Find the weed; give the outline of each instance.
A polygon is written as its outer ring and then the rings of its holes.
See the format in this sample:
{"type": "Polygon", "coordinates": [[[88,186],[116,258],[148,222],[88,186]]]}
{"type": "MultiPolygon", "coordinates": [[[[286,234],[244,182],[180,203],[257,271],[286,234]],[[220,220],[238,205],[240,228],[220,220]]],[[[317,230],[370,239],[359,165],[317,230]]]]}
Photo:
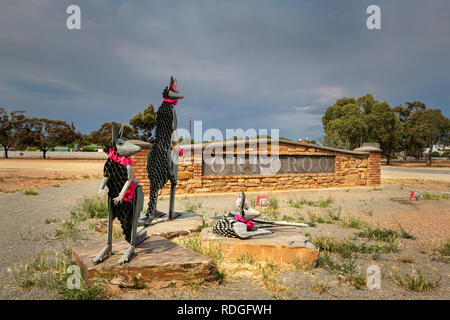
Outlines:
{"type": "Polygon", "coordinates": [[[80,204],[75,208],[71,210],[71,215],[75,220],[84,221],[84,220],[98,218],[96,219],[104,218],[108,218],[108,206],[105,198],[95,196],[88,198],[84,198],[80,204]]]}
{"type": "Polygon", "coordinates": [[[218,283],[220,284],[224,284],[226,282],[227,276],[226,271],[224,270],[220,270],[220,268],[217,272],[218,279],[218,283]]]}
{"type": "Polygon", "coordinates": [[[199,226],[196,230],[196,232],[200,232],[204,229],[210,226],[209,222],[208,224],[202,217],[202,225],[199,226]]]}
{"type": "Polygon", "coordinates": [[[317,201],[317,206],[322,207],[320,208],[325,208],[329,206],[333,203],[333,198],[332,200],[331,196],[329,196],[325,199],[321,199],[317,201]]]}
{"type": "Polygon", "coordinates": [[[375,228],[369,227],[364,231],[359,233],[359,237],[364,237],[375,240],[387,242],[392,242],[396,241],[399,237],[399,235],[394,230],[381,228],[377,227],[375,228]]]}
{"type": "Polygon", "coordinates": [[[323,281],[319,281],[315,280],[314,281],[310,287],[310,289],[311,289],[319,293],[320,294],[326,293],[329,291],[329,287],[328,280],[323,281]]]}
{"type": "Polygon", "coordinates": [[[268,204],[267,208],[271,210],[277,210],[279,207],[278,203],[278,199],[275,197],[270,196],[268,200],[268,204]]]}
{"type": "Polygon", "coordinates": [[[133,284],[132,288],[137,289],[143,289],[147,287],[143,281],[135,276],[133,278],[133,284]]]}
{"type": "Polygon", "coordinates": [[[362,221],[362,220],[357,217],[351,217],[353,216],[345,218],[341,223],[341,226],[345,228],[350,228],[361,229],[367,226],[367,222],[362,221]]]}
{"type": "Polygon", "coordinates": [[[297,271],[298,270],[305,271],[313,269],[315,267],[315,263],[305,264],[300,262],[298,258],[297,258],[292,262],[297,271]]]}
{"type": "Polygon", "coordinates": [[[60,187],[60,184],[56,183],[51,186],[55,187],[60,187]]]}
{"type": "Polygon", "coordinates": [[[437,250],[442,256],[450,256],[450,239],[448,239],[444,241],[437,250]]]}
{"type": "Polygon", "coordinates": [[[328,210],[328,216],[331,220],[332,221],[339,221],[341,218],[341,213],[342,209],[340,205],[336,214],[332,214],[334,213],[330,210],[329,212],[328,210]]]}
{"type": "Polygon", "coordinates": [[[376,253],[381,253],[398,252],[398,244],[399,243],[395,242],[384,244],[377,243],[369,245],[363,242],[360,246],[353,243],[348,240],[339,241],[334,239],[330,237],[325,237],[321,236],[313,239],[312,243],[318,248],[323,251],[341,254],[342,257],[348,257],[352,253],[361,253],[365,254],[376,253]]]}
{"type": "Polygon", "coordinates": [[[49,260],[48,253],[45,249],[42,253],[40,253],[33,257],[32,261],[30,263],[30,267],[36,271],[40,271],[40,272],[49,270],[54,266],[52,266],[50,261],[49,260]]]}
{"type": "Polygon", "coordinates": [[[23,191],[23,194],[26,195],[38,195],[38,193],[35,188],[31,187],[27,188],[26,187],[23,191]]]}
{"type": "Polygon", "coordinates": [[[380,256],[380,254],[381,253],[377,252],[375,253],[371,256],[372,260],[376,261],[379,260],[380,256]]]}
{"type": "Polygon", "coordinates": [[[401,237],[407,239],[415,240],[416,238],[416,237],[412,235],[408,232],[399,224],[398,225],[400,229],[401,237]]]}
{"type": "Polygon", "coordinates": [[[192,213],[194,213],[203,206],[201,202],[194,203],[188,202],[185,207],[184,211],[192,213]]]}
{"type": "Polygon", "coordinates": [[[394,282],[405,289],[412,291],[422,292],[426,291],[430,291],[437,286],[440,280],[436,280],[434,276],[424,275],[420,269],[412,270],[411,274],[405,273],[395,272],[393,279],[394,282]]]}
{"type": "Polygon", "coordinates": [[[410,264],[414,263],[414,261],[412,257],[405,255],[404,255],[399,258],[399,262],[406,263],[410,263],[410,264]]]}
{"type": "Polygon", "coordinates": [[[303,203],[301,200],[297,200],[289,199],[288,202],[289,207],[300,208],[302,208],[304,204],[303,203]]]}
{"type": "Polygon", "coordinates": [[[364,276],[355,273],[356,271],[355,260],[351,254],[347,255],[343,258],[341,262],[334,262],[330,255],[326,252],[321,255],[319,261],[319,265],[322,266],[331,272],[338,275],[340,279],[344,281],[358,289],[362,289],[366,284],[366,280],[364,276]]]}
{"type": "Polygon", "coordinates": [[[68,219],[60,223],[56,230],[56,234],[55,237],[61,239],[71,239],[73,240],[79,237],[80,232],[76,226],[75,221],[72,219],[68,219]]]}
{"type": "Polygon", "coordinates": [[[423,200],[446,200],[450,199],[450,194],[448,193],[437,194],[433,194],[428,192],[423,192],[420,198],[423,200]]]}
{"type": "Polygon", "coordinates": [[[346,276],[345,275],[344,279],[346,282],[352,285],[357,289],[362,289],[367,286],[366,278],[365,276],[358,274],[351,274],[346,276]]]}
{"type": "Polygon", "coordinates": [[[28,264],[25,265],[15,266],[13,267],[15,268],[8,268],[7,270],[9,273],[11,278],[16,285],[21,288],[26,289],[34,286],[36,283],[35,277],[30,269],[28,264]]]}
{"type": "Polygon", "coordinates": [[[236,262],[240,264],[251,264],[255,263],[255,258],[247,252],[247,253],[236,258],[236,262]]]}
{"type": "Polygon", "coordinates": [[[269,263],[265,262],[267,263],[259,263],[257,267],[257,270],[263,282],[267,289],[271,291],[277,296],[286,291],[285,287],[281,285],[280,281],[277,278],[277,268],[275,264],[273,263],[269,263]]]}
{"type": "Polygon", "coordinates": [[[201,252],[200,245],[200,240],[198,236],[196,237],[188,237],[180,240],[180,245],[195,252],[199,253],[201,252]]]}
{"type": "Polygon", "coordinates": [[[205,286],[205,280],[202,278],[201,278],[197,280],[193,280],[187,281],[187,284],[192,290],[197,291],[201,288],[205,286]]]}
{"type": "Polygon", "coordinates": [[[201,253],[207,256],[213,260],[216,264],[220,263],[223,259],[222,250],[221,252],[220,247],[216,246],[211,246],[201,251],[201,253]]]}

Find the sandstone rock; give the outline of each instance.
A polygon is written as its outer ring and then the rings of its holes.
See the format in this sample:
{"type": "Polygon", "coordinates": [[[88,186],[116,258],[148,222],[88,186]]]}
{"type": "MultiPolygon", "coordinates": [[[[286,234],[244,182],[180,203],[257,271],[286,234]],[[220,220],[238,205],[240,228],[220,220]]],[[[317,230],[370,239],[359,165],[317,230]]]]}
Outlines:
{"type": "Polygon", "coordinates": [[[200,235],[201,247],[204,249],[214,247],[220,248],[225,259],[229,260],[233,260],[242,255],[248,254],[262,261],[271,261],[277,263],[290,263],[296,261],[303,264],[309,264],[314,263],[318,260],[319,251],[303,234],[299,228],[293,227],[271,227],[272,234],[255,236],[249,239],[226,238],[218,236],[212,232],[212,228],[204,228],[200,235]]]}
{"type": "Polygon", "coordinates": [[[213,261],[206,257],[178,245],[162,237],[153,236],[142,243],[138,246],[130,262],[123,265],[117,265],[122,253],[120,253],[130,245],[123,239],[113,239],[113,254],[101,263],[94,265],[91,261],[105,245],[105,241],[77,242],[72,248],[72,258],[80,268],[84,279],[88,281],[93,281],[98,277],[104,279],[106,283],[120,286],[137,288],[141,287],[154,288],[166,287],[173,283],[203,279],[207,281],[215,281],[217,277],[217,270],[213,261]]]}

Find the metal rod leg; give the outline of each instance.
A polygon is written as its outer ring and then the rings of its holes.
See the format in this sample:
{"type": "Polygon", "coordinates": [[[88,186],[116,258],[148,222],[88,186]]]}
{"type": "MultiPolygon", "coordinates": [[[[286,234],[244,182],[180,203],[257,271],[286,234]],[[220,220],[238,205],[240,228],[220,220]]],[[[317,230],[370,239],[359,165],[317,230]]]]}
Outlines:
{"type": "Polygon", "coordinates": [[[169,209],[169,220],[172,220],[177,217],[175,216],[174,215],[174,208],[175,194],[176,184],[172,183],[171,184],[170,198],[169,209]]]}

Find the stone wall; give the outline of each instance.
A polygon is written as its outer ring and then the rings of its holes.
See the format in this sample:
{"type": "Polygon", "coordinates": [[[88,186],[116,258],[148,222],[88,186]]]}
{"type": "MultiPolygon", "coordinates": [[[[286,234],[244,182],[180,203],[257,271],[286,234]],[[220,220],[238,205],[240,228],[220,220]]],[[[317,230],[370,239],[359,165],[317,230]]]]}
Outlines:
{"type": "MultiPolygon", "coordinates": [[[[266,191],[307,189],[356,186],[375,186],[380,185],[380,149],[368,147],[356,149],[352,151],[335,149],[301,143],[285,141],[280,141],[278,151],[280,155],[335,156],[335,168],[334,173],[300,173],[265,175],[231,175],[223,176],[219,175],[209,176],[202,176],[202,158],[205,145],[184,146],[185,155],[180,159],[177,192],[178,194],[236,192],[241,191],[266,191]]],[[[132,157],[135,176],[143,187],[144,193],[148,195],[150,183],[147,177],[146,166],[147,157],[150,147],[149,143],[132,141],[142,147],[142,151],[132,157]]],[[[250,150],[246,147],[245,154],[258,154],[261,150],[250,150]]],[[[169,194],[170,190],[169,182],[160,194],[169,194]]],[[[271,152],[269,144],[266,151],[271,152]]]]}

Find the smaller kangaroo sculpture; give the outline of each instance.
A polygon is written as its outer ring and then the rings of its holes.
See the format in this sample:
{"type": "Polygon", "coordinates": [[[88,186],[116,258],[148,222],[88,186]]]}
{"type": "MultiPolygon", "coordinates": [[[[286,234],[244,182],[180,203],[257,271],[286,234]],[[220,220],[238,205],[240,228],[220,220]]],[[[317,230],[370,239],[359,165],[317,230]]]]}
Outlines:
{"type": "Polygon", "coordinates": [[[98,263],[104,260],[112,250],[112,232],[113,220],[117,217],[121,223],[126,240],[131,244],[124,252],[118,263],[121,264],[128,262],[133,254],[136,246],[141,242],[147,238],[145,229],[137,234],[138,221],[140,214],[143,209],[143,201],[144,197],[142,189],[135,178],[132,167],[132,161],[128,157],[140,151],[140,147],[122,139],[123,131],[123,124],[119,129],[116,123],[112,122],[112,141],[113,147],[109,151],[108,158],[104,167],[104,176],[97,194],[101,195],[105,187],[108,186],[108,221],[107,244],[97,256],[93,260],[94,263],[98,263]]]}

